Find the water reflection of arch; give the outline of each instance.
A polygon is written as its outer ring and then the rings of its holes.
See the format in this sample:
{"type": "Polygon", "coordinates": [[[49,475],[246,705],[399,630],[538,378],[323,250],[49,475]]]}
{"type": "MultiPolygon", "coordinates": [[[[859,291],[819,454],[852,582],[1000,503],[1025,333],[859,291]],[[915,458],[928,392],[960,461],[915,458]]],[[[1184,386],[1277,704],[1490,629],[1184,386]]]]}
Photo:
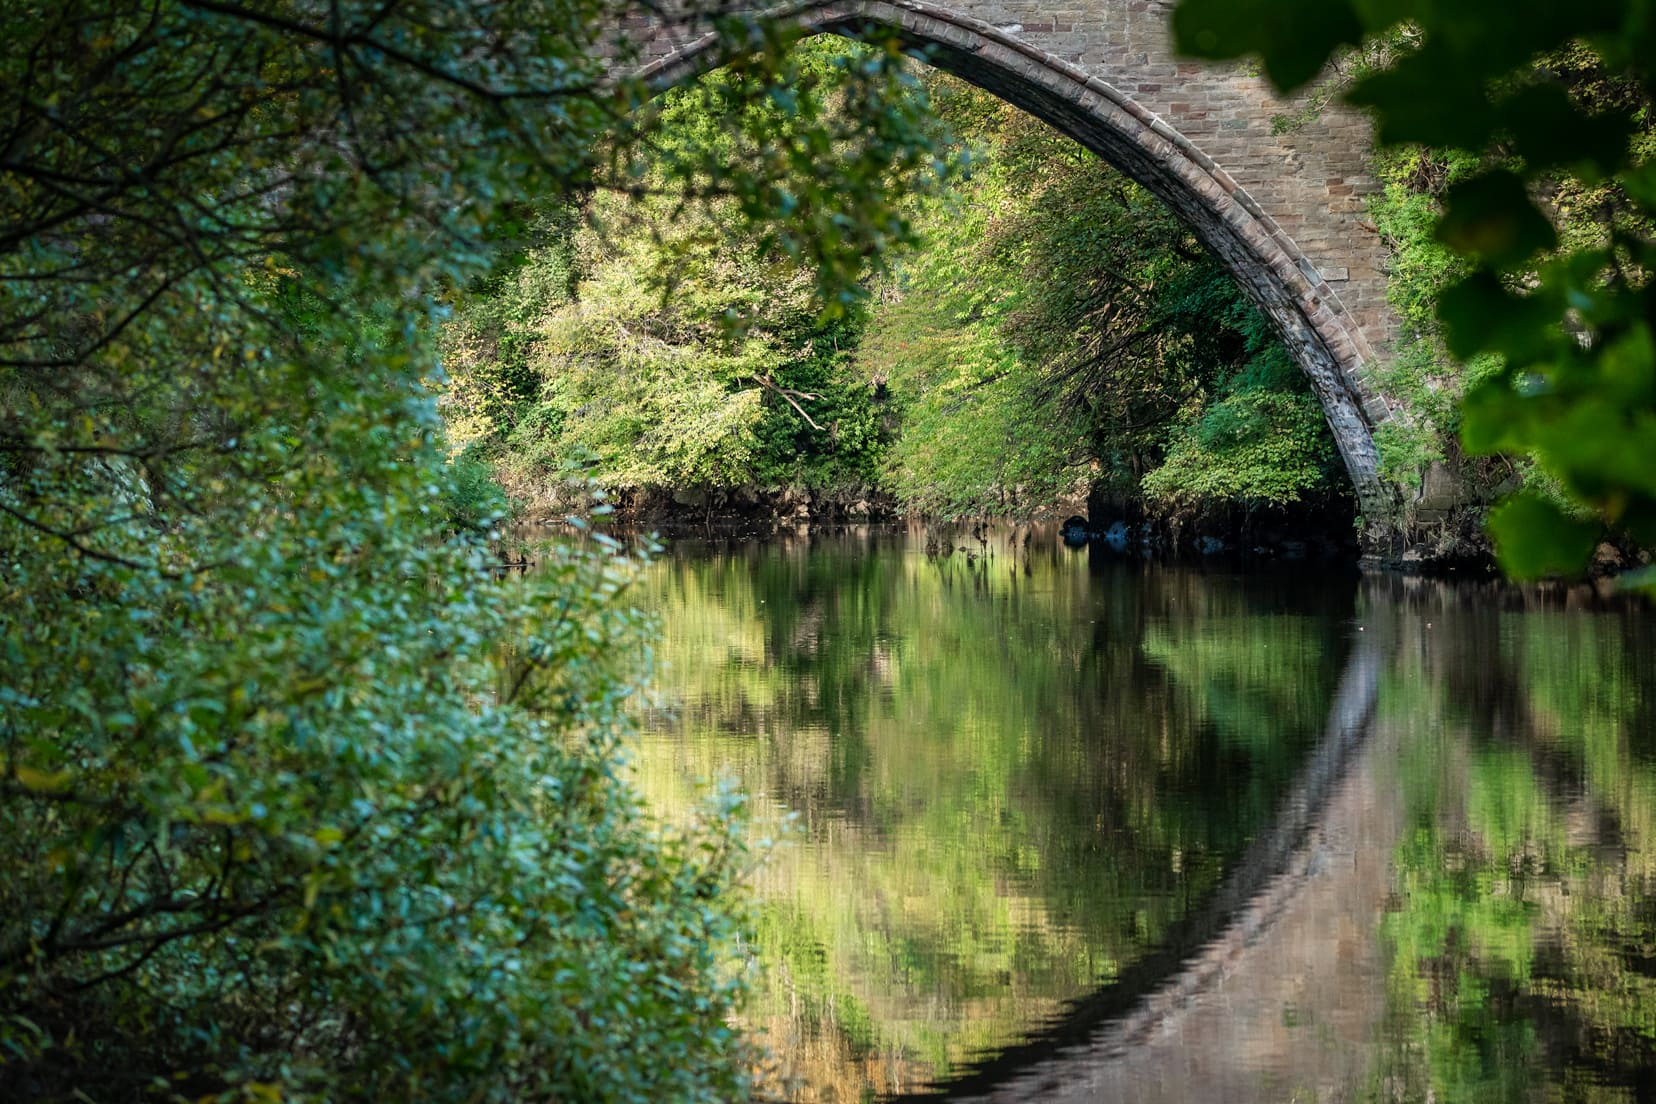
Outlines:
{"type": "Polygon", "coordinates": [[[893,1100],[988,1096],[1016,1081],[1019,1095],[1059,1089],[1073,1061],[1096,1064],[1130,1052],[1228,975],[1294,903],[1327,861],[1323,848],[1310,845],[1334,798],[1369,742],[1389,633],[1382,624],[1365,624],[1347,659],[1321,740],[1281,804],[1270,829],[1254,839],[1212,895],[1177,924],[1159,948],[1125,968],[1113,982],[1071,1003],[1065,1013],[1023,1042],[978,1061],[969,1071],[924,1093],[893,1100]]]}

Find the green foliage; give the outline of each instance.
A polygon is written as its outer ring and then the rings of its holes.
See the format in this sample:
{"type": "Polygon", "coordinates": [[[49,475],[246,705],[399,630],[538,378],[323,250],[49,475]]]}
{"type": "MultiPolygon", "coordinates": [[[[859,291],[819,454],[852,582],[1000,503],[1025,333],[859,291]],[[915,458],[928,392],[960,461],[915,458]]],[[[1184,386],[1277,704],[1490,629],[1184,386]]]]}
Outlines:
{"type": "Polygon", "coordinates": [[[928,244],[904,262],[893,287],[883,288],[857,356],[859,367],[877,386],[888,389],[901,426],[887,461],[886,483],[909,509],[941,517],[1027,512],[1045,506],[1076,486],[1075,454],[1084,438],[1084,424],[1075,417],[1058,416],[1032,393],[1020,359],[1003,334],[1009,278],[984,265],[981,252],[990,212],[998,206],[999,196],[969,205],[958,196],[933,217],[921,219],[928,244]]]}
{"type": "MultiPolygon", "coordinates": [[[[1288,503],[1339,485],[1334,454],[1303,380],[1282,354],[1278,339],[1221,268],[1161,203],[1029,117],[941,74],[905,91],[913,111],[936,109],[935,133],[958,135],[947,163],[966,171],[957,177],[914,166],[892,178],[924,246],[905,253],[888,279],[868,272],[873,299],[824,304],[817,281],[788,262],[790,247],[774,234],[736,235],[737,201],[691,201],[667,172],[681,144],[709,143],[739,163],[757,155],[716,121],[750,77],[723,69],[662,100],[652,124],[654,152],[631,163],[645,201],[595,194],[582,209],[593,226],[513,253],[514,268],[462,301],[447,338],[452,433],[484,441],[506,484],[520,497],[560,501],[593,479],[613,494],[799,484],[816,487],[884,485],[909,509],[933,515],[1029,514],[1102,481],[1171,510],[1202,509],[1222,501],[1288,503]],[[1213,449],[1214,431],[1201,428],[1209,404],[1223,402],[1215,420],[1246,412],[1261,432],[1213,449]],[[1140,484],[1170,454],[1178,461],[1158,482],[1140,484]]],[[[795,47],[793,62],[824,96],[844,96],[844,66],[868,63],[869,50],[821,38],[795,47]]],[[[796,123],[791,99],[769,97],[749,108],[785,132],[796,123]]]]}
{"type": "Polygon", "coordinates": [[[1501,169],[1480,174],[1452,186],[1445,195],[1445,209],[1437,223],[1437,237],[1454,251],[1494,269],[1514,267],[1557,245],[1558,238],[1550,220],[1529,202],[1524,182],[1517,174],[1501,169]]]}
{"type": "Polygon", "coordinates": [[[860,48],[830,36],[798,44],[774,26],[753,39],[772,48],[751,56],[741,56],[642,112],[637,126],[649,141],[634,143],[610,170],[622,190],[664,182],[688,196],[710,198],[706,209],[728,223],[758,229],[754,247],[769,260],[778,255],[797,263],[814,281],[823,318],[841,318],[866,296],[862,278],[900,248],[915,242],[906,206],[891,197],[935,186],[948,174],[917,67],[896,34],[869,28],[860,48]]]}
{"type": "MultiPolygon", "coordinates": [[[[554,498],[591,480],[612,491],[700,489],[745,485],[871,483],[884,440],[870,389],[850,374],[848,358],[866,316],[858,284],[825,301],[821,274],[808,271],[792,229],[740,230],[750,216],[740,194],[702,200],[675,174],[687,153],[711,147],[734,166],[762,162],[775,151],[753,145],[763,128],[777,133],[770,144],[827,141],[826,154],[858,164],[875,155],[840,115],[852,109],[863,68],[885,64],[876,50],[825,36],[794,47],[786,64],[803,85],[784,94],[741,67],[721,69],[660,99],[650,121],[651,147],[628,162],[629,188],[649,193],[642,197],[598,191],[581,206],[586,226],[547,242],[516,243],[509,270],[466,295],[446,332],[453,432],[486,442],[512,489],[529,498],[554,498]],[[727,121],[735,112],[746,131],[733,131],[727,121]],[[818,124],[832,128],[827,140],[811,129],[818,124]],[[834,110],[809,106],[819,98],[834,110]]],[[[894,190],[923,193],[934,184],[934,166],[928,162],[889,166],[894,190]]],[[[921,88],[903,85],[903,110],[918,117],[926,110],[921,88]]],[[[906,222],[890,230],[892,243],[907,233],[906,222]]],[[[791,195],[788,204],[825,202],[791,195]]]]}
{"type": "Polygon", "coordinates": [[[1337,462],[1322,431],[1325,425],[1321,407],[1311,395],[1243,390],[1212,403],[1196,423],[1182,426],[1174,433],[1162,465],[1143,477],[1145,493],[1173,508],[1217,501],[1297,502],[1305,488],[1319,486],[1337,462]]]}
{"type": "Polygon", "coordinates": [[[442,499],[446,526],[451,532],[473,534],[486,537],[492,534],[495,525],[509,514],[510,505],[505,492],[494,479],[491,469],[474,448],[466,448],[452,458],[443,488],[442,499]]]}
{"type": "MultiPolygon", "coordinates": [[[[0,131],[6,135],[0,195],[0,733],[0,1095],[8,1099],[732,1100],[748,1091],[751,1051],[729,1024],[743,997],[740,802],[728,797],[688,824],[658,825],[645,816],[621,769],[647,651],[629,593],[636,565],[605,552],[552,551],[534,580],[496,579],[485,543],[496,501],[470,455],[452,464],[428,381],[441,378],[432,307],[494,282],[515,289],[480,333],[506,339],[527,305],[568,291],[571,235],[555,225],[520,253],[526,196],[569,211],[640,139],[617,126],[647,90],[604,75],[615,12],[600,4],[466,4],[464,20],[443,0],[236,3],[219,0],[22,2],[0,8],[0,131]]],[[[799,108],[783,159],[733,168],[718,143],[682,143],[662,173],[703,196],[735,175],[745,198],[721,228],[740,241],[777,233],[828,301],[905,225],[886,197],[886,171],[930,158],[907,100],[885,100],[909,80],[899,54],[883,45],[845,75],[860,112],[799,108]],[[806,166],[840,204],[831,235],[762,178],[806,166]]],[[[522,402],[529,351],[510,343],[458,402],[489,432],[522,402]]],[[[732,110],[794,76],[773,48],[747,58],[732,110]]],[[[717,27],[745,47],[776,45],[765,29],[731,17],[717,27]]],[[[770,115],[741,115],[744,140],[763,147],[770,115]]]]}
{"type": "Polygon", "coordinates": [[[1492,512],[1488,522],[1504,566],[1514,577],[1526,579],[1570,573],[1586,560],[1596,543],[1599,530],[1596,525],[1568,515],[1556,505],[1533,493],[1524,493],[1508,499],[1492,512]]]}
{"type": "Polygon", "coordinates": [[[429,400],[367,359],[334,383],[277,360],[212,391],[220,404],[239,403],[236,449],[180,459],[169,473],[169,509],[135,477],[125,495],[93,498],[74,454],[44,452],[8,489],[4,731],[3,845],[13,860],[0,900],[0,1032],[9,1053],[0,1083],[31,1097],[105,1096],[172,1080],[192,1097],[266,1084],[292,1098],[599,1099],[723,1098],[743,1084],[746,1055],[724,1021],[743,991],[724,964],[737,933],[735,918],[704,895],[739,876],[740,844],[722,828],[683,836],[652,830],[618,773],[638,671],[639,618],[625,599],[633,567],[604,555],[561,553],[533,583],[494,581],[480,541],[439,539],[459,500],[476,508],[478,473],[445,462],[429,400]],[[70,520],[96,529],[80,555],[52,531],[70,520]],[[236,477],[238,464],[257,464],[258,482],[236,477]]]}
{"type": "Polygon", "coordinates": [[[486,277],[475,280],[460,299],[461,311],[443,327],[443,414],[450,438],[458,444],[491,442],[511,433],[526,410],[539,396],[541,381],[531,362],[536,322],[549,310],[572,300],[576,279],[573,237],[577,226],[576,212],[565,210],[537,216],[505,246],[486,277]]]}
{"type": "Polygon", "coordinates": [[[1280,341],[1222,268],[1161,203],[1036,121],[967,87],[939,79],[934,97],[944,118],[968,144],[971,174],[953,195],[921,205],[918,223],[927,243],[882,291],[859,355],[872,379],[889,385],[902,419],[889,470],[892,489],[914,508],[943,515],[1026,513],[1094,481],[1174,511],[1232,501],[1289,502],[1340,484],[1325,426],[1305,383],[1281,349],[1280,341]],[[1256,432],[1236,433],[1238,419],[1252,419],[1256,432]],[[1289,437],[1267,442],[1266,430],[1289,437]]]}
{"type": "MultiPolygon", "coordinates": [[[[1656,444],[1656,286],[1649,277],[1656,264],[1656,161],[1651,160],[1653,78],[1645,62],[1656,49],[1656,22],[1647,3],[1481,2],[1447,8],[1426,3],[1336,0],[1305,21],[1305,4],[1265,0],[1243,6],[1211,0],[1183,0],[1174,20],[1180,48],[1211,58],[1257,53],[1280,88],[1290,89],[1311,80],[1338,45],[1406,23],[1419,33],[1420,44],[1354,85],[1346,98],[1374,110],[1382,145],[1458,149],[1482,158],[1477,171],[1449,187],[1434,234],[1466,265],[1466,274],[1440,297],[1439,314],[1456,355],[1500,358],[1466,401],[1462,439],[1471,452],[1532,454],[1574,504],[1645,544],[1656,542],[1656,486],[1648,458],[1656,444]],[[1568,218],[1590,196],[1589,218],[1568,218]],[[1558,220],[1576,226],[1561,236],[1558,220]]],[[[1512,569],[1584,567],[1586,543],[1572,542],[1581,556],[1567,565],[1547,528],[1551,516],[1523,507],[1502,513],[1500,558],[1512,569]]]]}
{"type": "Polygon", "coordinates": [[[1445,190],[1477,169],[1477,158],[1463,153],[1406,147],[1376,152],[1373,163],[1384,190],[1369,199],[1368,212],[1391,252],[1386,294],[1402,323],[1402,332],[1389,360],[1378,369],[1379,384],[1396,401],[1391,416],[1374,432],[1383,474],[1402,487],[1418,487],[1429,465],[1450,461],[1471,482],[1474,493],[1489,494],[1493,483],[1507,478],[1511,469],[1505,465],[1479,471],[1460,449],[1461,401],[1468,388],[1501,367],[1499,357],[1476,356],[1463,365],[1449,353],[1437,315],[1438,297],[1467,270],[1465,262],[1439,240],[1434,230],[1445,190]]]}
{"type": "Polygon", "coordinates": [[[1436,332],[1436,300],[1443,288],[1465,272],[1465,265],[1435,237],[1434,229],[1444,191],[1476,170],[1478,159],[1468,154],[1412,146],[1376,152],[1373,165],[1383,185],[1383,193],[1368,200],[1368,211],[1391,252],[1388,294],[1412,339],[1436,332]]]}

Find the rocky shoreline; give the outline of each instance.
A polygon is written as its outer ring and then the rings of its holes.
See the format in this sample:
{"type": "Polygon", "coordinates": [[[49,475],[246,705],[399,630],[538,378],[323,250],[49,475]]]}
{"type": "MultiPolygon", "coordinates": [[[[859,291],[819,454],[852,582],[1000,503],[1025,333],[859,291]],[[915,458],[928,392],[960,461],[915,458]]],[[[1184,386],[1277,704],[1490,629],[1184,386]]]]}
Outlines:
{"type": "MultiPolygon", "coordinates": [[[[1005,524],[1053,524],[1059,539],[1072,547],[1090,547],[1096,554],[1177,562],[1314,564],[1432,576],[1480,577],[1498,575],[1492,549],[1483,529],[1483,511],[1469,508],[1442,512],[1421,523],[1393,530],[1379,547],[1365,545],[1352,499],[1342,496],[1284,507],[1222,507],[1178,515],[1152,514],[1138,500],[1097,494],[1053,504],[1005,524]]],[[[609,522],[630,528],[654,530],[668,536],[709,532],[761,536],[778,530],[866,524],[969,528],[985,519],[948,521],[905,512],[894,496],[867,485],[821,488],[747,485],[720,489],[641,490],[619,493],[610,500],[609,522]]],[[[1650,564],[1650,552],[1606,540],[1596,550],[1588,577],[1605,578],[1650,564]]],[[[544,504],[520,512],[525,525],[559,524],[571,514],[587,516],[596,502],[570,510],[544,504]]]]}

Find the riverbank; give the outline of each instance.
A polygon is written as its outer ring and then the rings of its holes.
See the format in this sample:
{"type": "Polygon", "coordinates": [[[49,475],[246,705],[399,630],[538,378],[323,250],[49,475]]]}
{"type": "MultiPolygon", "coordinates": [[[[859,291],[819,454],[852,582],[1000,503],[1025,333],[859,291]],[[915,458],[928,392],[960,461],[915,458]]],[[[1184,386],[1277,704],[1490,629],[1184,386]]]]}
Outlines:
{"type": "MultiPolygon", "coordinates": [[[[802,529],[832,531],[845,526],[889,526],[964,533],[986,525],[1048,526],[1070,546],[1092,545],[1102,554],[1157,562],[1304,563],[1359,567],[1366,571],[1465,579],[1493,577],[1499,572],[1481,508],[1463,507],[1397,528],[1379,546],[1365,545],[1353,498],[1343,493],[1280,506],[1222,502],[1180,512],[1159,511],[1143,499],[1103,494],[1075,494],[990,517],[946,518],[907,507],[892,493],[866,483],[821,487],[745,485],[724,488],[632,489],[574,500],[550,496],[510,495],[514,529],[563,525],[570,517],[668,536],[719,534],[757,536],[802,529]]],[[[1651,565],[1653,555],[1625,540],[1603,540],[1596,548],[1584,580],[1596,583],[1651,565]]]]}
{"type": "Polygon", "coordinates": [[[892,526],[962,534],[991,525],[1046,528],[1072,546],[1095,544],[1101,553],[1156,560],[1263,559],[1356,564],[1361,554],[1351,501],[1343,495],[1314,503],[1253,507],[1229,503],[1174,514],[1154,512],[1144,501],[1077,494],[1019,510],[1010,517],[943,518],[904,506],[894,495],[866,485],[823,488],[795,486],[626,491],[562,507],[557,502],[517,503],[514,512],[524,526],[560,525],[571,515],[636,530],[653,530],[667,535],[715,533],[753,535],[791,529],[830,529],[850,525],[892,526]]]}

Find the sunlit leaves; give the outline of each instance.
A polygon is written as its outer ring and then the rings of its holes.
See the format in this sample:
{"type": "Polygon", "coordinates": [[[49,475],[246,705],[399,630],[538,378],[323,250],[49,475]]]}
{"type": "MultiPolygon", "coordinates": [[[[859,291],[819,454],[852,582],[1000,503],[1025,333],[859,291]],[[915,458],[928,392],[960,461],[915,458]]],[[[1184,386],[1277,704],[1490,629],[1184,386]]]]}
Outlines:
{"type": "MultiPolygon", "coordinates": [[[[784,56],[743,61],[664,94],[651,108],[648,147],[632,151],[627,171],[639,194],[596,193],[558,219],[562,233],[526,236],[495,277],[457,298],[458,315],[445,327],[452,425],[493,457],[516,492],[542,503],[568,490],[583,496],[589,479],[614,492],[700,491],[800,484],[851,486],[871,484],[882,433],[869,388],[846,368],[867,310],[857,293],[848,303],[829,287],[808,249],[790,247],[767,225],[753,226],[743,204],[784,209],[792,232],[809,237],[809,205],[844,218],[809,160],[771,161],[782,146],[801,141],[836,165],[864,157],[870,140],[863,121],[837,118],[838,101],[886,63],[871,47],[824,35],[797,44],[784,56]],[[704,192],[691,170],[705,150],[715,152],[731,179],[772,190],[769,198],[704,192]],[[798,83],[768,72],[775,64],[798,83]]],[[[929,193],[938,180],[930,164],[889,178],[889,199],[929,193]]],[[[891,111],[923,120],[925,96],[901,85],[902,104],[891,111]]],[[[853,279],[864,280],[883,260],[860,256],[853,279]]],[[[860,250],[842,233],[828,247],[860,250]]],[[[936,121],[924,119],[926,135],[937,134],[936,121]]]]}
{"type": "Polygon", "coordinates": [[[1171,435],[1164,463],[1143,478],[1144,490],[1165,509],[1189,509],[1226,501],[1277,505],[1296,502],[1323,485],[1336,460],[1325,430],[1321,407],[1311,395],[1261,389],[1240,389],[1214,403],[1195,424],[1181,427],[1171,435]]]}
{"type": "Polygon", "coordinates": [[[1288,502],[1325,487],[1330,450],[1324,421],[1277,338],[1220,266],[1156,198],[1099,167],[1092,154],[985,94],[941,79],[933,86],[940,111],[975,146],[971,173],[944,202],[918,204],[927,247],[905,260],[874,312],[860,355],[871,375],[888,384],[903,421],[889,466],[890,486],[907,505],[942,515],[1021,513],[1087,484],[1167,510],[1208,509],[1223,501],[1288,502]]]}
{"type": "MultiPolygon", "coordinates": [[[[787,258],[814,279],[824,319],[841,318],[864,295],[862,277],[914,238],[901,197],[906,192],[934,190],[946,176],[950,165],[936,153],[939,137],[914,60],[898,37],[876,26],[857,28],[863,47],[801,43],[782,26],[747,24],[762,50],[748,55],[735,52],[726,65],[666,97],[636,122],[642,141],[624,165],[634,181],[664,184],[691,205],[708,196],[731,208],[748,228],[756,228],[759,253],[787,258]],[[700,115],[700,126],[685,126],[686,116],[700,115]]],[[[723,240],[726,248],[753,248],[732,235],[723,240]]]]}

